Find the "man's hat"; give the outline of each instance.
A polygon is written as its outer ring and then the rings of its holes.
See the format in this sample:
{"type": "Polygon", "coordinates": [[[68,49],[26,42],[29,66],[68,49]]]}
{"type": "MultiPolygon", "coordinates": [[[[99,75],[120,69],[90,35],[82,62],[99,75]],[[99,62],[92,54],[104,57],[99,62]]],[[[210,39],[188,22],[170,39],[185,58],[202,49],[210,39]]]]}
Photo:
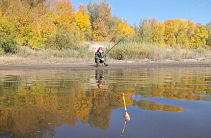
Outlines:
{"type": "Polygon", "coordinates": [[[98,50],[102,50],[102,46],[101,48],[100,46],[98,50]]]}

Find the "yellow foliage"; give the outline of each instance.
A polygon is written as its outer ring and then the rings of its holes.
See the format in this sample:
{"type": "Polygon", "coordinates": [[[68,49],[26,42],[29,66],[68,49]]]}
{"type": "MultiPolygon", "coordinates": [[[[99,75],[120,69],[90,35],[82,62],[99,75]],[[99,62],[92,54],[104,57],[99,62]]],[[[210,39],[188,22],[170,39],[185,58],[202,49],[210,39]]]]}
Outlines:
{"type": "Polygon", "coordinates": [[[1,35],[0,39],[1,41],[6,42],[6,40],[11,36],[9,35],[13,35],[13,33],[15,29],[15,28],[14,24],[10,21],[8,19],[6,16],[4,16],[0,18],[0,37],[1,35]]]}
{"type": "Polygon", "coordinates": [[[176,37],[175,35],[178,31],[178,25],[179,27],[178,20],[176,19],[172,19],[174,20],[169,20],[165,21],[165,31],[166,43],[171,46],[175,45],[176,43],[176,37]]]}
{"type": "Polygon", "coordinates": [[[195,42],[194,37],[194,35],[196,26],[194,22],[192,21],[188,21],[188,25],[189,27],[187,33],[189,41],[189,42],[188,46],[191,47],[194,45],[194,40],[195,42]]]}
{"type": "Polygon", "coordinates": [[[103,41],[106,37],[108,35],[107,30],[108,30],[108,26],[106,26],[104,21],[101,19],[99,19],[93,22],[93,35],[92,33],[93,37],[92,35],[94,41],[103,41]]]}
{"type": "Polygon", "coordinates": [[[117,26],[114,32],[114,34],[117,33],[121,35],[125,35],[123,36],[128,37],[135,32],[134,31],[128,24],[126,24],[128,23],[122,20],[123,19],[118,19],[117,24],[117,26]]]}
{"type": "Polygon", "coordinates": [[[2,3],[3,2],[0,2],[0,18],[3,14],[2,3]]]}
{"type": "Polygon", "coordinates": [[[80,40],[82,41],[86,36],[87,40],[91,35],[91,24],[89,18],[90,20],[90,18],[89,14],[85,14],[87,13],[82,11],[77,11],[79,12],[76,12],[75,17],[75,25],[78,26],[76,27],[80,29],[81,34],[83,34],[83,39],[80,40]]]}
{"type": "Polygon", "coordinates": [[[69,32],[69,34],[73,39],[74,43],[78,44],[79,43],[84,40],[84,35],[83,33],[77,25],[73,22],[74,23],[63,23],[56,29],[59,30],[65,30],[68,34],[69,32]]]}
{"type": "Polygon", "coordinates": [[[89,12],[87,8],[84,4],[80,4],[79,9],[80,13],[81,11],[83,15],[89,14],[89,12]]]}
{"type": "Polygon", "coordinates": [[[12,28],[13,25],[13,29],[11,29],[9,29],[13,31],[9,32],[13,34],[15,38],[14,38],[16,42],[20,45],[22,45],[24,42],[24,37],[26,37],[22,34],[26,32],[23,30],[27,30],[27,26],[29,23],[29,6],[27,5],[23,5],[21,1],[19,0],[10,0],[8,3],[8,7],[5,8],[6,10],[3,15],[3,6],[0,2],[0,10],[2,18],[3,16],[7,17],[7,19],[11,24],[10,23],[11,27],[12,28]]]}
{"type": "Polygon", "coordinates": [[[55,17],[54,23],[57,24],[64,23],[64,22],[68,23],[73,21],[73,12],[74,10],[72,5],[70,1],[66,0],[59,1],[59,0],[55,2],[56,4],[55,16],[54,19],[55,17]]]}
{"type": "Polygon", "coordinates": [[[79,42],[84,41],[85,39],[89,40],[90,38],[95,41],[103,41],[107,38],[117,34],[123,36],[128,37],[132,34],[138,39],[135,41],[141,41],[145,40],[149,43],[154,43],[160,46],[163,45],[170,45],[168,46],[180,45],[187,48],[194,48],[202,46],[210,43],[206,42],[209,34],[207,30],[201,25],[197,25],[192,21],[187,21],[183,19],[176,19],[168,20],[164,22],[159,22],[154,18],[146,21],[146,26],[145,30],[141,27],[137,29],[136,34],[134,34],[134,31],[128,23],[122,19],[112,17],[111,12],[111,8],[107,2],[105,1],[89,5],[89,12],[86,5],[80,4],[79,11],[76,12],[70,0],[53,0],[49,1],[48,5],[44,2],[37,2],[40,4],[31,5],[25,0],[5,0],[0,2],[0,28],[1,40],[5,39],[8,34],[12,36],[17,44],[22,45],[30,45],[34,48],[41,48],[45,46],[45,42],[50,38],[54,39],[56,36],[56,32],[60,31],[60,29],[66,31],[67,35],[74,39],[70,41],[79,42]],[[139,33],[143,30],[143,33],[139,33]]]}
{"type": "Polygon", "coordinates": [[[195,32],[194,37],[196,48],[198,48],[202,46],[203,44],[204,46],[206,42],[205,39],[208,38],[208,33],[204,26],[198,26],[200,27],[196,28],[195,32]]]}
{"type": "Polygon", "coordinates": [[[70,23],[68,30],[69,31],[71,36],[74,38],[74,42],[77,43],[79,43],[83,41],[84,39],[84,35],[80,30],[78,26],[71,24],[70,23]]]}
{"type": "Polygon", "coordinates": [[[90,18],[88,14],[83,15],[83,13],[79,11],[78,11],[75,16],[76,24],[82,31],[84,31],[89,28],[90,28],[90,24],[89,19],[90,18]]]}
{"type": "Polygon", "coordinates": [[[187,21],[183,19],[178,19],[178,31],[176,36],[177,42],[177,44],[181,45],[183,47],[188,45],[188,39],[187,35],[188,27],[188,21],[187,21]]]}
{"type": "Polygon", "coordinates": [[[153,23],[152,25],[153,29],[152,36],[153,34],[152,39],[153,43],[155,43],[159,45],[163,45],[165,42],[165,36],[164,38],[165,34],[165,23],[163,22],[156,22],[158,21],[154,22],[153,23]]]}
{"type": "Polygon", "coordinates": [[[32,26],[32,31],[31,38],[32,38],[29,42],[29,43],[32,47],[32,48],[36,49],[40,49],[44,47],[45,46],[45,42],[47,39],[48,38],[54,36],[56,32],[57,27],[53,24],[53,22],[48,21],[50,20],[46,20],[46,16],[41,16],[39,19],[35,20],[32,24],[33,28],[32,26]]]}
{"type": "Polygon", "coordinates": [[[6,16],[2,16],[4,17],[0,18],[0,32],[4,32],[6,34],[10,33],[11,29],[11,27],[12,23],[10,22],[6,16]]]}

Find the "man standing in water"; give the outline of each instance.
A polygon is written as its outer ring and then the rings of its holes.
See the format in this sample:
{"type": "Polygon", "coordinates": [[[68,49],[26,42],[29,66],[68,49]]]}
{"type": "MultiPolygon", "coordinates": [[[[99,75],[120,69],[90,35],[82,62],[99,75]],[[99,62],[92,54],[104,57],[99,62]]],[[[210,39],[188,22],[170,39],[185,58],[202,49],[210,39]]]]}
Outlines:
{"type": "Polygon", "coordinates": [[[105,56],[103,51],[102,48],[103,47],[99,47],[97,51],[95,53],[95,59],[96,67],[97,67],[101,64],[99,63],[106,65],[104,66],[108,66],[108,64],[106,64],[105,56]]]}

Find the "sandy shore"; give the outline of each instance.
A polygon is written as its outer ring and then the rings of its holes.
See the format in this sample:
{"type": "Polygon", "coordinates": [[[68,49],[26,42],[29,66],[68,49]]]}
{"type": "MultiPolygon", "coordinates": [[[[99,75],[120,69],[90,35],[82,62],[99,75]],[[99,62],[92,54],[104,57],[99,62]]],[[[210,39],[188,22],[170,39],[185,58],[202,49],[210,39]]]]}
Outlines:
{"type": "Polygon", "coordinates": [[[84,62],[78,63],[57,63],[59,62],[40,64],[42,63],[35,63],[31,64],[26,63],[18,64],[10,64],[4,65],[6,64],[0,64],[0,70],[113,70],[130,69],[149,68],[165,68],[192,67],[211,67],[211,62],[207,62],[203,61],[199,62],[170,62],[166,63],[160,62],[145,62],[145,63],[130,61],[119,61],[113,62],[115,61],[111,62],[108,62],[109,66],[105,67],[106,66],[95,67],[95,63],[87,62],[89,63],[82,63],[84,62]]]}

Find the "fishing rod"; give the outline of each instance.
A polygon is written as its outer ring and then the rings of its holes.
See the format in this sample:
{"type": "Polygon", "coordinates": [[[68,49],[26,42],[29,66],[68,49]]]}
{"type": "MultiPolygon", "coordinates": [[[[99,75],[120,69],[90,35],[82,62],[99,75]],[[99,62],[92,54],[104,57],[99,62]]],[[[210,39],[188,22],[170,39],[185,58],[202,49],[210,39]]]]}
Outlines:
{"type": "Polygon", "coordinates": [[[105,56],[118,44],[123,40],[126,38],[124,36],[122,39],[118,41],[115,45],[108,50],[104,56],[105,56]]]}

